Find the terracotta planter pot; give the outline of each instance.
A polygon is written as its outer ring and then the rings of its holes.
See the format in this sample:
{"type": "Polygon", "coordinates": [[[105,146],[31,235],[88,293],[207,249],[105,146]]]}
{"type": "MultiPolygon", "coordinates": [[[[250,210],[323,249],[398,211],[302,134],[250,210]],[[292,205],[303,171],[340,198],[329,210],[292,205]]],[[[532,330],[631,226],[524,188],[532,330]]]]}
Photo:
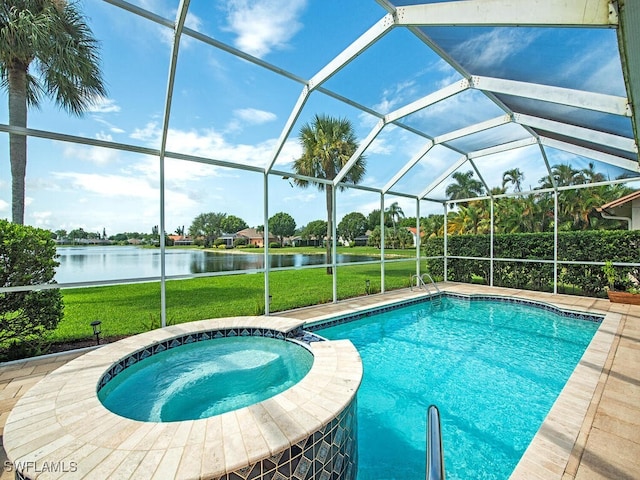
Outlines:
{"type": "Polygon", "coordinates": [[[623,303],[627,304],[640,305],[640,294],[625,292],[613,291],[609,290],[608,293],[609,300],[614,303],[623,303]]]}

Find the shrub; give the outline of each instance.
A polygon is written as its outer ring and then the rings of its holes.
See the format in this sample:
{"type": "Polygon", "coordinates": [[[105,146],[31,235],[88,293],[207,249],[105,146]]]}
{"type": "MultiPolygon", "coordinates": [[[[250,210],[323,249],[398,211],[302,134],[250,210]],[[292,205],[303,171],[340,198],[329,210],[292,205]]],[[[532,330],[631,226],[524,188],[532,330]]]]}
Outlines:
{"type": "MultiPolygon", "coordinates": [[[[637,263],[637,253],[640,249],[640,231],[593,231],[560,232],[558,236],[558,282],[579,288],[581,295],[603,296],[605,287],[610,283],[601,265],[592,265],[591,261],[610,261],[624,263],[637,263]]],[[[526,234],[494,234],[494,258],[525,259],[529,262],[502,260],[494,261],[493,284],[497,286],[538,290],[550,290],[554,279],[553,263],[536,262],[531,260],[553,260],[554,240],[552,233],[530,233],[526,234]]],[[[490,257],[490,235],[455,235],[448,237],[448,255],[464,257],[490,257]]],[[[473,258],[448,258],[448,280],[471,283],[475,275],[481,277],[489,283],[490,261],[473,258]]],[[[444,254],[442,237],[427,239],[424,244],[424,254],[429,257],[436,257],[444,254]]],[[[609,276],[613,273],[618,280],[631,278],[638,269],[632,266],[615,266],[609,276]]],[[[429,259],[426,264],[432,275],[441,278],[444,272],[442,259],[429,259]]],[[[623,290],[630,285],[615,284],[615,288],[623,290]]]]}
{"type": "Polygon", "coordinates": [[[282,246],[277,242],[270,242],[269,244],[269,248],[279,248],[282,246]]]}
{"type": "MultiPolygon", "coordinates": [[[[55,284],[54,277],[55,269],[59,264],[56,260],[55,244],[50,231],[12,223],[5,220],[0,220],[0,285],[8,287],[55,284]]],[[[63,303],[60,291],[56,288],[48,288],[43,290],[10,292],[0,293],[0,349],[5,353],[9,350],[21,350],[20,343],[29,342],[34,344],[50,330],[55,329],[63,315],[63,303]]]]}
{"type": "Polygon", "coordinates": [[[239,238],[234,239],[233,245],[235,246],[233,247],[245,246],[247,243],[247,238],[241,237],[237,237],[239,238]]]}

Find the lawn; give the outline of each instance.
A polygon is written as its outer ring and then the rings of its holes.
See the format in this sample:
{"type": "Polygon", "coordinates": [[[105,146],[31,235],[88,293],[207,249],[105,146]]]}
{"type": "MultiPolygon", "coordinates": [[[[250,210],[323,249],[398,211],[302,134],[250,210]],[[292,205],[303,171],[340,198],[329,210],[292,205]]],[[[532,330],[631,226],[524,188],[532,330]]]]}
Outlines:
{"type": "MultiPolygon", "coordinates": [[[[136,334],[160,326],[160,282],[146,283],[64,289],[62,291],[65,307],[64,318],[50,336],[50,341],[57,343],[92,338],[90,322],[100,319],[103,336],[108,337],[136,334]]],[[[167,324],[173,324],[203,319],[242,315],[255,315],[264,313],[264,274],[238,274],[166,281],[167,324]]],[[[330,302],[332,298],[332,276],[326,274],[326,267],[270,272],[271,313],[311,305],[330,302]]],[[[338,298],[343,299],[366,294],[366,280],[370,280],[370,294],[381,291],[380,264],[363,265],[341,265],[337,269],[338,298]]],[[[385,262],[385,290],[409,287],[411,273],[415,273],[415,261],[385,262]]],[[[290,249],[300,254],[300,248],[290,249]]]]}

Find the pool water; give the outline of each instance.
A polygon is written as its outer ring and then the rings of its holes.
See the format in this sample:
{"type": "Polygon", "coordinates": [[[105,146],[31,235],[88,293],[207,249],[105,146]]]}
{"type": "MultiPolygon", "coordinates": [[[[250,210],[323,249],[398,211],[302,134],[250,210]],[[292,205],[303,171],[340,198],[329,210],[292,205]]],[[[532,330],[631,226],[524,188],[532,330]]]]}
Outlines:
{"type": "Polygon", "coordinates": [[[592,321],[563,317],[547,310],[526,305],[487,300],[443,298],[441,306],[421,303],[316,331],[327,339],[349,338],[355,345],[363,359],[364,377],[358,395],[358,480],[425,479],[426,413],[429,404],[436,404],[441,412],[446,479],[508,479],[582,355],[599,325],[592,321]]]}
{"type": "Polygon", "coordinates": [[[292,342],[269,338],[252,336],[245,337],[239,336],[191,343],[158,353],[127,368],[110,381],[98,392],[98,396],[107,409],[122,416],[139,421],[168,422],[205,418],[254,404],[288,389],[302,379],[311,368],[314,356],[305,348],[292,342]]]}

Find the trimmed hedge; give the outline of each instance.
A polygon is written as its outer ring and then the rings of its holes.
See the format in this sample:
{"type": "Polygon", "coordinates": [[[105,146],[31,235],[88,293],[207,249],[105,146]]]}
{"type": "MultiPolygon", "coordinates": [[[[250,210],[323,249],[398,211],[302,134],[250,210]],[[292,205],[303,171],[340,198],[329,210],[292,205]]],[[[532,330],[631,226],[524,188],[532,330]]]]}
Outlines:
{"type": "MultiPolygon", "coordinates": [[[[603,231],[561,232],[558,236],[558,261],[637,263],[640,259],[640,231],[603,231]]],[[[496,261],[494,263],[494,285],[543,291],[553,291],[553,264],[537,262],[496,261]]],[[[527,234],[494,234],[494,258],[537,260],[553,260],[554,250],[553,233],[531,233],[527,234]]],[[[607,281],[601,265],[582,264],[559,264],[558,279],[561,291],[566,286],[579,289],[577,293],[592,296],[604,296],[607,281]]],[[[458,235],[448,237],[448,256],[490,257],[490,235],[458,235]]],[[[489,284],[490,264],[489,260],[449,258],[448,263],[448,280],[471,283],[474,276],[480,276],[489,284]]],[[[443,237],[427,239],[424,244],[424,253],[427,257],[444,255],[443,237]]],[[[426,261],[432,275],[444,278],[444,265],[442,259],[426,261]]],[[[639,268],[616,266],[616,277],[624,281],[629,273],[638,276],[639,268]]]]}

